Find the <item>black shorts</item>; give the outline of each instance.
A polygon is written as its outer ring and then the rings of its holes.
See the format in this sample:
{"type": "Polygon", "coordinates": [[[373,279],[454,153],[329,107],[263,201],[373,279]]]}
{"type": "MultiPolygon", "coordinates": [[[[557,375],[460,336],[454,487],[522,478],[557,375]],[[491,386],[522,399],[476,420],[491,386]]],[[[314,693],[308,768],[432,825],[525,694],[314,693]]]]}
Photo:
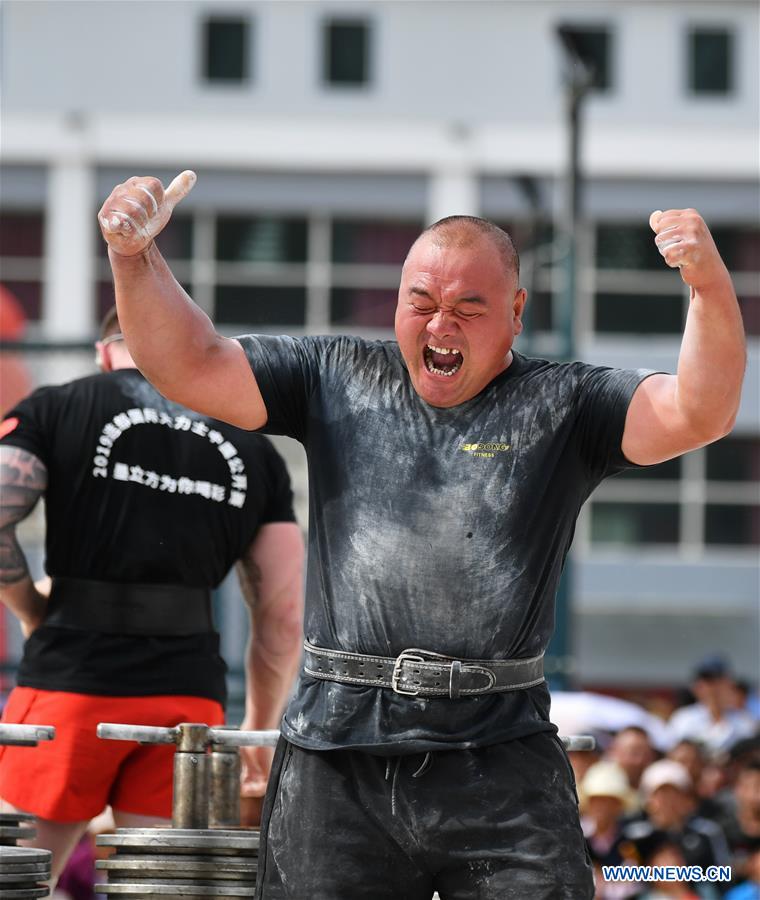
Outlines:
{"type": "Polygon", "coordinates": [[[315,751],[301,749],[281,739],[277,749],[263,811],[257,899],[269,900],[429,900],[436,890],[442,900],[587,900],[594,897],[593,876],[580,827],[574,777],[565,751],[556,735],[546,732],[485,748],[385,758],[351,750],[315,751]]]}

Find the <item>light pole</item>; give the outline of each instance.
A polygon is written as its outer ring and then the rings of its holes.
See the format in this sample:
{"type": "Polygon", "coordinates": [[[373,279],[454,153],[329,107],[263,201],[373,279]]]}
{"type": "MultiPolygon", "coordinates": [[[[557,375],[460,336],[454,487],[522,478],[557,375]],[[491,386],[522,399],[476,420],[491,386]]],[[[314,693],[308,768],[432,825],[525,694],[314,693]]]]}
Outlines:
{"type": "MultiPolygon", "coordinates": [[[[570,361],[574,355],[574,335],[573,318],[577,288],[577,254],[578,234],[581,217],[581,196],[582,176],[580,163],[581,121],[582,104],[595,82],[595,71],[587,56],[583,52],[576,31],[569,26],[559,25],[556,32],[563,54],[565,119],[567,131],[567,155],[563,186],[563,199],[558,238],[563,249],[561,288],[555,297],[553,306],[560,338],[559,357],[570,361]]],[[[573,668],[571,636],[572,610],[572,557],[568,555],[558,589],[556,600],[555,632],[546,654],[550,685],[559,689],[567,689],[573,668]]]]}

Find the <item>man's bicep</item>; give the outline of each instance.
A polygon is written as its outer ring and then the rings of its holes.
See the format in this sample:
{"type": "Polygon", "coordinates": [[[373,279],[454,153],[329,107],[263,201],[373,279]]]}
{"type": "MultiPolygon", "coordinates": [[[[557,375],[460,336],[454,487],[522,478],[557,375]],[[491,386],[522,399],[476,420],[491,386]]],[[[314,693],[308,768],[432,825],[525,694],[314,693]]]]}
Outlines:
{"type": "Polygon", "coordinates": [[[304,554],[304,544],[300,526],[295,522],[270,522],[260,528],[247,553],[247,565],[257,572],[259,580],[259,589],[263,599],[276,597],[284,592],[300,594],[302,577],[304,554]]]}
{"type": "Polygon", "coordinates": [[[171,398],[197,411],[247,430],[259,429],[267,422],[267,409],[247,357],[238,340],[219,337],[215,346],[206,353],[202,363],[192,373],[182,395],[171,398]]]}
{"type": "Polygon", "coordinates": [[[47,487],[47,468],[41,460],[29,451],[13,446],[2,445],[0,449],[0,529],[16,523],[27,517],[47,487]]]}
{"type": "Polygon", "coordinates": [[[680,455],[701,445],[678,408],[676,393],[677,382],[676,375],[654,374],[642,381],[633,394],[626,416],[622,445],[622,451],[630,462],[640,465],[652,465],[680,455]]]}

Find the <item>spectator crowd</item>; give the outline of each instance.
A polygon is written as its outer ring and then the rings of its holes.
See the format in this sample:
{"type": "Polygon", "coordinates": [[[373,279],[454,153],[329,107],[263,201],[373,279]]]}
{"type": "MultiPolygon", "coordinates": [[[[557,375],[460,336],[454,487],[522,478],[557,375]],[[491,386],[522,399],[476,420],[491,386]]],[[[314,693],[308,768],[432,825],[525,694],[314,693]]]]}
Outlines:
{"type": "Polygon", "coordinates": [[[677,708],[667,722],[665,743],[640,724],[632,724],[613,732],[598,730],[596,751],[571,753],[588,851],[596,872],[596,900],[760,900],[760,720],[749,689],[733,677],[725,660],[714,656],[699,663],[693,674],[690,691],[692,701],[677,708]],[[705,873],[711,867],[731,867],[731,881],[634,881],[604,879],[603,866],[697,867],[705,873]]]}

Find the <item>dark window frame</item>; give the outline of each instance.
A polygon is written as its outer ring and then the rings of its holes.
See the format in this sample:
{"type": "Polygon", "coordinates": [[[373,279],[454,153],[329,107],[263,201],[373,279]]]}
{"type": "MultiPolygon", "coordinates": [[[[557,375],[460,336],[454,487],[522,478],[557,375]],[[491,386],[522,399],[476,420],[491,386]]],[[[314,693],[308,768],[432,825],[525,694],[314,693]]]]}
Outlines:
{"type": "Polygon", "coordinates": [[[737,68],[736,63],[737,43],[735,29],[728,24],[694,23],[687,27],[685,38],[685,72],[686,92],[689,97],[695,99],[716,99],[733,97],[737,94],[736,78],[737,68]],[[695,67],[696,57],[695,39],[700,35],[707,36],[724,36],[727,41],[726,60],[725,87],[709,88],[699,88],[696,84],[697,71],[695,67]]]}
{"type": "Polygon", "coordinates": [[[341,91],[361,91],[369,89],[372,85],[374,72],[373,61],[374,23],[371,17],[363,15],[331,15],[321,19],[321,53],[319,63],[320,67],[319,78],[322,88],[341,91]],[[340,27],[353,28],[361,27],[364,31],[363,60],[362,80],[341,80],[333,77],[332,64],[332,30],[340,27]]]}
{"type": "Polygon", "coordinates": [[[255,27],[252,17],[244,14],[226,13],[220,12],[205,15],[200,21],[199,50],[199,78],[202,85],[208,88],[238,88],[250,86],[254,79],[254,68],[253,51],[255,36],[255,27]],[[214,25],[242,25],[241,73],[239,76],[213,77],[210,71],[211,36],[210,31],[214,25]]]}
{"type": "MultiPolygon", "coordinates": [[[[577,35],[603,35],[606,40],[603,77],[604,76],[603,84],[593,83],[591,89],[592,96],[610,97],[616,90],[616,68],[615,63],[616,41],[616,34],[614,26],[608,22],[595,21],[583,22],[562,22],[560,26],[568,32],[577,35]]],[[[584,54],[581,48],[579,54],[583,60],[584,54]]]]}

